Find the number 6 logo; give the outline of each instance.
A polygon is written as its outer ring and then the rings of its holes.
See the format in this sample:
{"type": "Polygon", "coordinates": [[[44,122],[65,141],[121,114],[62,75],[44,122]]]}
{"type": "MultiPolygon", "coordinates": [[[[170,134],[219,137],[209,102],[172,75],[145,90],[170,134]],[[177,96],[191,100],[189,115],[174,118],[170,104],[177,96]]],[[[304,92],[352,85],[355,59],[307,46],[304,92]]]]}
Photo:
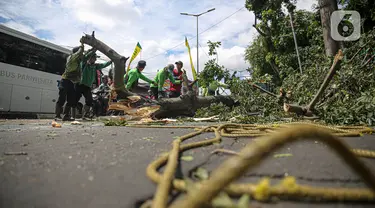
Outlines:
{"type": "Polygon", "coordinates": [[[334,11],[331,16],[331,38],[337,41],[354,41],[359,39],[360,37],[360,14],[356,11],[334,11]]]}

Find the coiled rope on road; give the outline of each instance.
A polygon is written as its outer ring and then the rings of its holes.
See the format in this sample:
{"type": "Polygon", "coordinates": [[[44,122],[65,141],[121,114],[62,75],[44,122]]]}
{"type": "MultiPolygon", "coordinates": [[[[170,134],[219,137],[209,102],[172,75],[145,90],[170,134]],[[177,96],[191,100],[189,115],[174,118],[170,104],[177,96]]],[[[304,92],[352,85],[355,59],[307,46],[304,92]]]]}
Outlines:
{"type": "MultiPolygon", "coordinates": [[[[198,191],[187,195],[184,199],[177,201],[169,207],[188,208],[201,207],[223,191],[232,196],[240,196],[246,193],[256,200],[263,201],[268,200],[272,197],[295,199],[305,198],[318,200],[341,201],[375,201],[375,178],[370,169],[357,157],[364,157],[375,158],[375,151],[359,149],[350,149],[339,137],[346,137],[361,136],[366,133],[372,133],[373,129],[363,126],[328,126],[314,123],[300,122],[298,123],[286,123],[266,125],[244,124],[223,124],[204,127],[187,126],[186,128],[195,128],[194,132],[181,136],[174,140],[172,150],[149,164],[146,171],[148,177],[154,182],[158,184],[157,190],[152,203],[152,207],[159,208],[167,207],[169,193],[171,189],[187,192],[187,186],[184,180],[174,178],[180,153],[187,150],[210,145],[221,142],[222,137],[259,137],[258,139],[245,147],[237,154],[229,158],[214,171],[208,179],[195,183],[198,191]],[[339,155],[354,172],[358,174],[369,189],[361,188],[326,188],[303,185],[299,185],[293,176],[285,177],[277,186],[271,186],[268,178],[264,178],[257,184],[246,183],[242,184],[232,182],[257,165],[267,156],[284,145],[299,140],[317,140],[326,144],[339,155]],[[214,138],[182,145],[182,142],[206,132],[215,132],[214,138]],[[160,174],[157,170],[166,164],[164,173],[160,174]]],[[[161,128],[159,126],[137,125],[128,125],[133,127],[148,128],[161,128]]],[[[183,128],[183,126],[163,126],[162,128],[183,128]]]]}

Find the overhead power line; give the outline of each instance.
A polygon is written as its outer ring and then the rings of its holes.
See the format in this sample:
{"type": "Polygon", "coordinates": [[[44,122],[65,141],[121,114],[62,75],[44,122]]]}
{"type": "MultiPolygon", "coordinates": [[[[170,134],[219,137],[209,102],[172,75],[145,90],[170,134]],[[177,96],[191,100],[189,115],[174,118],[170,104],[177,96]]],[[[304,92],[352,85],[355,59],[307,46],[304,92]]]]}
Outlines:
{"type": "Polygon", "coordinates": [[[199,42],[199,46],[204,53],[207,57],[209,60],[210,57],[209,56],[199,42]]]}
{"type": "MultiPolygon", "coordinates": [[[[233,13],[216,23],[203,31],[197,34],[199,34],[199,35],[204,33],[216,26],[224,21],[228,19],[246,7],[243,7],[239,9],[233,13]]],[[[181,45],[185,44],[185,41],[179,44],[172,47],[166,50],[161,53],[155,55],[144,60],[149,60],[164,54],[167,52],[171,51],[171,50],[176,48],[180,46],[181,45]]],[[[194,37],[188,39],[189,41],[196,38],[198,36],[194,36],[194,37]]]]}

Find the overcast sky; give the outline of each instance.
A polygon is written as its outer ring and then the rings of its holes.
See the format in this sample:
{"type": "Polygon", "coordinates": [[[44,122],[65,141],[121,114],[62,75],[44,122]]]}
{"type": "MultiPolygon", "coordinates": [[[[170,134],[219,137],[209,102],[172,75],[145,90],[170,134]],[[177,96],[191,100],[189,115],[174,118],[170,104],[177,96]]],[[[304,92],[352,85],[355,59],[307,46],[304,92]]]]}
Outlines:
{"type": "MultiPolygon", "coordinates": [[[[204,64],[208,59],[208,52],[207,41],[222,41],[222,46],[218,51],[220,64],[231,70],[244,70],[250,66],[244,60],[244,52],[246,47],[252,40],[256,33],[252,27],[254,20],[253,14],[244,8],[245,0],[114,0],[0,0],[0,23],[10,27],[62,46],[70,47],[79,45],[79,40],[84,32],[90,34],[94,29],[97,38],[104,42],[124,56],[131,56],[135,46],[139,42],[143,49],[141,55],[137,57],[131,66],[133,67],[141,58],[147,61],[147,66],[144,72],[153,78],[157,70],[180,59],[191,78],[191,70],[187,50],[184,44],[184,37],[195,38],[189,41],[192,52],[194,65],[196,66],[196,18],[194,17],[180,15],[181,12],[192,13],[200,13],[216,7],[216,10],[203,15],[199,19],[199,31],[204,33],[199,35],[199,59],[200,71],[204,69],[204,64]]],[[[299,0],[296,8],[310,10],[312,5],[317,0],[299,0]]]]}

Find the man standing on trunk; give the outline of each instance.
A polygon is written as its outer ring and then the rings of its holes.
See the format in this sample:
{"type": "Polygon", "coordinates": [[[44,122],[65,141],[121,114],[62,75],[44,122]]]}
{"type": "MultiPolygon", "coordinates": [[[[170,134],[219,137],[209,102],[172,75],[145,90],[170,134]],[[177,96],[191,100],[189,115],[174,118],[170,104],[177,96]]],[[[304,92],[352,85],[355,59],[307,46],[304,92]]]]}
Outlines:
{"type": "Polygon", "coordinates": [[[65,114],[62,119],[64,121],[71,121],[75,120],[72,118],[70,113],[72,108],[75,108],[77,103],[75,98],[76,94],[75,87],[74,85],[79,82],[80,82],[81,78],[81,73],[80,63],[83,57],[84,47],[82,40],[81,41],[81,46],[73,48],[72,53],[67,59],[66,68],[65,66],[65,71],[62,75],[61,81],[59,85],[59,95],[58,100],[55,107],[55,119],[61,119],[61,113],[65,114]],[[64,110],[63,107],[67,100],[64,110]]]}
{"type": "MultiPolygon", "coordinates": [[[[169,97],[171,98],[175,98],[180,96],[181,94],[181,90],[182,86],[181,82],[180,84],[173,84],[171,81],[170,84],[170,92],[169,97]]],[[[172,73],[175,80],[182,80],[183,70],[182,72],[183,63],[180,61],[179,61],[175,63],[177,67],[178,68],[174,69],[172,73]]]]}
{"type": "Polygon", "coordinates": [[[105,63],[100,63],[102,64],[95,63],[97,58],[96,49],[92,49],[84,55],[83,61],[81,63],[82,74],[82,78],[80,82],[76,86],[76,102],[78,102],[82,95],[84,96],[85,100],[85,105],[83,109],[83,113],[82,118],[84,119],[89,117],[89,113],[90,109],[93,105],[93,100],[92,96],[91,87],[95,81],[96,77],[97,70],[100,70],[108,66],[113,62],[109,61],[105,63]]]}

